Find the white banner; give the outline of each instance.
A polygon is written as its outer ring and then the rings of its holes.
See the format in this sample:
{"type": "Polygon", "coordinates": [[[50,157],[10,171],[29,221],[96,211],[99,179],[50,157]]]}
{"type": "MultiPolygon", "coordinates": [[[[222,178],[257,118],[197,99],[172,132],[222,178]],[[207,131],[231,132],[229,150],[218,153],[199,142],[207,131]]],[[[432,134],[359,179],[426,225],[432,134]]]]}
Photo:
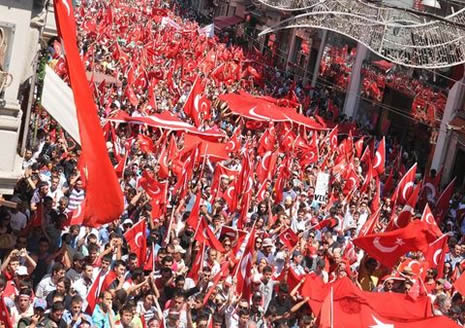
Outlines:
{"type": "Polygon", "coordinates": [[[73,93],[70,87],[46,64],[46,72],[44,80],[44,84],[41,101],[42,105],[47,111],[65,130],[79,145],[80,143],[80,139],[79,130],[73,93]]]}
{"type": "Polygon", "coordinates": [[[328,173],[320,172],[319,172],[317,176],[317,180],[315,188],[315,200],[316,202],[325,204],[327,201],[327,196],[329,185],[329,177],[330,177],[328,173]]]}
{"type": "Polygon", "coordinates": [[[167,25],[174,28],[174,29],[179,30],[181,29],[181,26],[177,23],[171,19],[167,17],[163,17],[160,24],[162,28],[166,28],[164,27],[167,26],[167,25]]]}
{"type": "Polygon", "coordinates": [[[203,34],[207,37],[212,38],[214,35],[214,25],[213,23],[211,24],[198,29],[198,31],[201,36],[203,34]]]}

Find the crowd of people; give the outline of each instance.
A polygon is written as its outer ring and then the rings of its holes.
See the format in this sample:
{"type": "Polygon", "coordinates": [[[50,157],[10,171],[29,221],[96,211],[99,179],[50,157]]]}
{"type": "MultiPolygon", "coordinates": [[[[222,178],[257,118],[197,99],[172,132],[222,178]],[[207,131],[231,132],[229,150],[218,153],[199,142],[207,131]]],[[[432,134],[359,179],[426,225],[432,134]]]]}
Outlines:
{"type": "MultiPolygon", "coordinates": [[[[109,153],[124,195],[124,212],[112,222],[98,227],[83,226],[79,221],[80,204],[86,197],[85,173],[79,168],[80,147],[39,104],[36,108],[31,125],[37,128],[37,142],[26,151],[23,167],[24,173],[11,196],[4,196],[0,210],[1,301],[0,306],[0,327],[96,327],[239,328],[252,327],[330,327],[324,325],[324,297],[314,296],[333,283],[349,280],[357,290],[372,293],[391,293],[412,303],[427,302],[424,318],[447,315],[459,326],[465,326],[465,299],[454,285],[465,267],[462,214],[464,194],[453,192],[444,211],[441,199],[440,173],[419,171],[411,180],[414,197],[397,197],[398,187],[416,162],[414,154],[403,149],[394,137],[379,138],[340,113],[329,89],[310,87],[307,83],[260,63],[260,54],[224,44],[200,31],[187,1],[98,1],[82,1],[75,9],[79,47],[86,70],[93,72],[89,83],[95,97],[109,153]],[[423,218],[424,206],[431,208],[441,232],[432,244],[445,239],[450,250],[434,264],[419,250],[402,255],[391,267],[352,241],[362,236],[401,229],[423,218]],[[284,104],[314,120],[318,129],[290,123],[252,120],[232,112],[220,95],[242,92],[264,99],[285,99],[284,104]],[[122,112],[133,118],[149,117],[167,112],[196,128],[188,132],[119,121],[122,112]],[[201,79],[206,106],[197,111],[187,108],[192,87],[201,79]],[[206,156],[212,149],[199,147],[202,143],[227,145],[227,157],[206,156]],[[409,214],[402,228],[397,223],[407,204],[409,214]],[[327,189],[319,183],[327,176],[327,189]]],[[[64,53],[57,38],[47,48],[48,64],[68,82],[64,53]]]]}

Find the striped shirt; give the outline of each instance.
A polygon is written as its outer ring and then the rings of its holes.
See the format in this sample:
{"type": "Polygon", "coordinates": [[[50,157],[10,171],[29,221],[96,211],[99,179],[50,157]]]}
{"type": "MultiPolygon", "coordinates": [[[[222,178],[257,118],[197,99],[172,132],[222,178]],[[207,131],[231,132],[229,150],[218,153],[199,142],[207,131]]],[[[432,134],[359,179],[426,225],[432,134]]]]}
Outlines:
{"type": "Polygon", "coordinates": [[[84,200],[85,194],[84,190],[79,190],[73,189],[70,195],[69,199],[68,210],[71,211],[72,211],[77,208],[80,203],[84,200]]]}

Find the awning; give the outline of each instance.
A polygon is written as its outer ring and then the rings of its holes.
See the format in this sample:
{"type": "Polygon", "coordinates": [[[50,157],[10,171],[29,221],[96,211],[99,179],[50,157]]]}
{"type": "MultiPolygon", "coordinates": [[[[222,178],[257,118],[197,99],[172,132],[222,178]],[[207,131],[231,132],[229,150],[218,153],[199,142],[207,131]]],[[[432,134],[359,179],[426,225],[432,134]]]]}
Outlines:
{"type": "Polygon", "coordinates": [[[448,127],[452,130],[460,133],[464,133],[465,131],[465,118],[463,118],[457,115],[448,123],[448,127]]]}
{"type": "Polygon", "coordinates": [[[235,16],[219,16],[214,18],[214,24],[215,30],[220,31],[225,28],[228,27],[235,25],[245,20],[241,17],[235,16]]]}

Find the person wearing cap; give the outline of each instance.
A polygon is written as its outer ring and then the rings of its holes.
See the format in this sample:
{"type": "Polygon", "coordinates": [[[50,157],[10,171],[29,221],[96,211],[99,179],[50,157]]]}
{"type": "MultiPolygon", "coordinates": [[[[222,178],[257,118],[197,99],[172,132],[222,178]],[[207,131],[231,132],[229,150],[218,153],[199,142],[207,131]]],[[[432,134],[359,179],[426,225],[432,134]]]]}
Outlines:
{"type": "Polygon", "coordinates": [[[271,239],[272,238],[265,238],[262,243],[261,248],[258,252],[257,259],[259,261],[263,258],[265,258],[269,264],[274,264],[274,260],[273,247],[274,245],[271,239]]]}
{"type": "Polygon", "coordinates": [[[188,266],[187,268],[183,259],[183,255],[187,252],[179,245],[175,245],[174,250],[173,256],[174,262],[176,266],[176,274],[178,275],[182,275],[188,271],[188,266]]]}

